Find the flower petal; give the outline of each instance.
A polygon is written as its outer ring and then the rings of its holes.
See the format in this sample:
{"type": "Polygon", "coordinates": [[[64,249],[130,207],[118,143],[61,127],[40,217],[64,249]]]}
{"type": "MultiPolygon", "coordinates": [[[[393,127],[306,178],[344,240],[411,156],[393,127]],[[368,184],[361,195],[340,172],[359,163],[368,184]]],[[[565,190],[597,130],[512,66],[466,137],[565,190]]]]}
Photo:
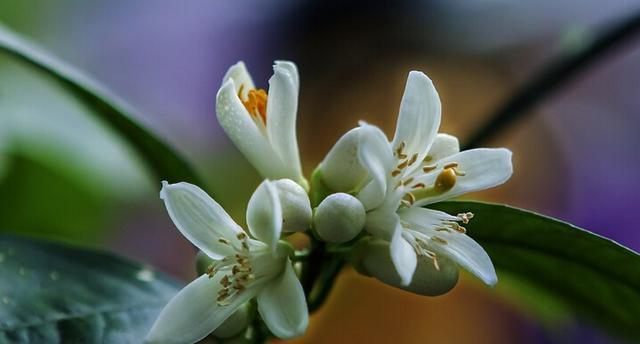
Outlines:
{"type": "Polygon", "coordinates": [[[429,163],[436,162],[442,159],[460,152],[459,142],[456,137],[448,134],[442,133],[438,133],[427,155],[430,158],[429,163]]]}
{"type": "Polygon", "coordinates": [[[481,148],[461,152],[438,161],[438,168],[423,177],[418,178],[418,181],[428,185],[432,185],[441,171],[443,166],[454,162],[458,164],[458,169],[466,174],[455,178],[455,183],[451,189],[445,192],[425,197],[419,197],[419,193],[414,194],[419,198],[415,203],[416,206],[421,206],[452,198],[467,193],[487,189],[501,184],[508,180],[512,174],[513,169],[511,159],[512,153],[507,149],[501,148],[495,149],[481,148]]]}
{"type": "Polygon", "coordinates": [[[145,339],[145,343],[194,343],[202,339],[214,330],[230,316],[245,302],[254,296],[259,291],[253,288],[248,288],[233,298],[230,304],[223,306],[218,305],[216,301],[217,292],[221,289],[220,280],[223,274],[218,274],[211,278],[205,274],[196,279],[184,288],[175,296],[169,302],[161,312],[145,339]]]}
{"type": "Polygon", "coordinates": [[[218,92],[216,102],[216,109],[218,121],[220,125],[237,148],[242,152],[245,157],[258,171],[263,177],[277,179],[288,175],[287,166],[282,161],[280,157],[273,149],[270,143],[263,132],[258,127],[238,97],[234,79],[230,78],[221,88],[218,92]]]}
{"type": "Polygon", "coordinates": [[[225,84],[228,80],[233,79],[234,81],[234,90],[237,95],[240,87],[243,85],[243,97],[247,96],[249,90],[254,89],[255,87],[254,83],[243,61],[240,61],[230,67],[224,77],[222,84],[225,84]]]}
{"type": "Polygon", "coordinates": [[[296,133],[296,121],[298,101],[298,77],[297,70],[294,64],[290,62],[278,61],[273,65],[274,74],[269,81],[269,92],[267,104],[267,111],[266,126],[268,137],[275,151],[278,152],[287,169],[287,174],[278,176],[280,178],[287,178],[297,181],[302,180],[302,175],[296,133]]]}
{"type": "Polygon", "coordinates": [[[160,196],[164,201],[170,217],[180,232],[190,241],[208,256],[214,259],[220,259],[234,252],[229,245],[221,243],[218,239],[223,238],[231,241],[237,240],[236,235],[244,231],[231,218],[222,207],[197,186],[184,182],[172,184],[163,181],[160,196]]]}
{"type": "Polygon", "coordinates": [[[387,185],[394,162],[393,153],[385,135],[380,129],[372,125],[364,124],[361,128],[359,134],[358,157],[360,162],[368,172],[372,180],[362,188],[356,197],[362,202],[366,210],[372,209],[380,205],[384,201],[387,190],[387,185]]]}
{"type": "Polygon", "coordinates": [[[322,173],[322,180],[332,191],[341,192],[353,192],[360,188],[367,178],[367,171],[358,158],[358,147],[361,128],[357,127],[349,131],[342,136],[331,149],[320,165],[322,173]]]}
{"type": "Polygon", "coordinates": [[[400,277],[401,285],[406,286],[410,284],[417,265],[417,256],[413,248],[402,236],[403,227],[398,223],[390,244],[390,251],[391,259],[400,277]]]}
{"type": "Polygon", "coordinates": [[[271,332],[280,338],[286,339],[296,337],[304,334],[308,324],[308,311],[303,289],[293,269],[291,262],[287,259],[286,266],[282,274],[264,287],[257,298],[259,311],[262,318],[271,332]]]}
{"type": "Polygon", "coordinates": [[[266,180],[261,183],[253,194],[249,202],[246,217],[247,222],[249,229],[253,236],[271,247],[274,252],[282,230],[282,211],[277,189],[273,181],[266,180]]]}
{"type": "Polygon", "coordinates": [[[411,157],[414,154],[418,154],[418,161],[422,161],[436,136],[440,124],[441,112],[441,105],[439,96],[432,82],[424,73],[416,71],[411,71],[408,77],[398,116],[395,135],[391,145],[395,149],[405,142],[404,153],[411,157]]]}
{"type": "Polygon", "coordinates": [[[400,220],[394,209],[393,210],[387,209],[377,209],[366,213],[365,228],[370,234],[377,238],[387,241],[391,241],[400,223],[400,220]]]}
{"type": "Polygon", "coordinates": [[[435,231],[436,226],[432,223],[441,223],[442,219],[450,219],[452,216],[439,211],[423,208],[413,207],[408,209],[403,210],[400,214],[401,219],[411,225],[411,227],[424,234],[430,238],[437,237],[444,240],[429,240],[432,244],[430,247],[439,254],[445,255],[476,276],[488,285],[495,285],[497,282],[497,276],[493,265],[490,258],[483,248],[475,241],[465,234],[454,231],[435,231]]]}

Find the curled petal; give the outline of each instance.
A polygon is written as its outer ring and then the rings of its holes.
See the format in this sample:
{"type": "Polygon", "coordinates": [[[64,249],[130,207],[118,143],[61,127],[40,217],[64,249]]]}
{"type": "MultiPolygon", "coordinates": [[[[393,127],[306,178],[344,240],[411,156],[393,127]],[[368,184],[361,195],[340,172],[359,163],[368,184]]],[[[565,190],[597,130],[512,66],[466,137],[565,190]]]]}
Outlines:
{"type": "Polygon", "coordinates": [[[384,201],[387,191],[390,174],[394,164],[393,153],[385,135],[380,129],[374,126],[365,124],[361,128],[359,135],[358,156],[360,162],[368,172],[372,180],[363,187],[357,195],[357,197],[363,204],[366,210],[370,210],[380,205],[384,201]]]}
{"type": "Polygon", "coordinates": [[[288,178],[297,181],[303,179],[300,163],[296,133],[296,120],[298,101],[298,79],[297,70],[294,64],[290,62],[281,61],[277,61],[273,68],[274,74],[269,81],[269,92],[267,104],[267,109],[266,128],[269,139],[274,149],[280,156],[282,161],[286,163],[286,174],[278,176],[280,178],[288,178]]]}
{"type": "Polygon", "coordinates": [[[282,210],[278,194],[277,188],[272,181],[265,180],[261,183],[253,194],[249,202],[246,217],[248,226],[250,231],[254,237],[270,246],[274,252],[282,230],[282,210]]]}
{"type": "Polygon", "coordinates": [[[429,162],[435,162],[442,159],[460,152],[459,142],[456,137],[448,134],[438,133],[427,155],[429,159],[429,162]]]}
{"type": "Polygon", "coordinates": [[[194,343],[202,339],[214,330],[229,317],[245,302],[257,294],[257,289],[249,288],[233,297],[229,304],[222,306],[217,304],[216,296],[222,287],[220,283],[221,273],[210,279],[206,274],[196,279],[180,291],[163,309],[145,339],[145,343],[194,343]]]}
{"type": "Polygon", "coordinates": [[[237,95],[240,87],[243,86],[243,97],[247,96],[248,91],[255,88],[254,83],[243,61],[240,61],[230,67],[226,73],[223,79],[223,84],[225,84],[228,80],[232,79],[234,82],[234,90],[237,95]]]}
{"type": "Polygon", "coordinates": [[[285,269],[282,274],[266,285],[257,298],[260,315],[268,327],[277,337],[285,339],[296,337],[304,334],[308,324],[308,311],[303,289],[297,277],[289,260],[287,260],[285,269]]]}
{"type": "Polygon", "coordinates": [[[230,246],[219,241],[222,238],[232,241],[236,239],[237,234],[243,231],[231,218],[222,207],[197,186],[183,182],[169,185],[165,180],[162,184],[160,196],[164,201],[170,217],[180,232],[191,242],[210,257],[216,260],[233,253],[230,246]]]}
{"type": "Polygon", "coordinates": [[[423,160],[436,136],[440,124],[441,114],[441,105],[439,96],[432,82],[424,73],[416,71],[411,71],[408,77],[404,94],[402,99],[394,138],[392,142],[393,149],[395,149],[404,143],[404,151],[409,156],[417,153],[418,161],[423,160]]]}
{"type": "Polygon", "coordinates": [[[320,165],[320,169],[322,173],[322,180],[332,191],[341,192],[350,192],[358,190],[366,180],[367,176],[367,170],[360,162],[358,155],[358,147],[361,128],[357,127],[349,131],[342,136],[331,149],[320,165]]]}
{"type": "Polygon", "coordinates": [[[400,278],[401,285],[406,286],[410,284],[417,265],[417,256],[413,248],[402,236],[402,228],[399,224],[391,240],[390,247],[389,246],[391,259],[400,278]]]}

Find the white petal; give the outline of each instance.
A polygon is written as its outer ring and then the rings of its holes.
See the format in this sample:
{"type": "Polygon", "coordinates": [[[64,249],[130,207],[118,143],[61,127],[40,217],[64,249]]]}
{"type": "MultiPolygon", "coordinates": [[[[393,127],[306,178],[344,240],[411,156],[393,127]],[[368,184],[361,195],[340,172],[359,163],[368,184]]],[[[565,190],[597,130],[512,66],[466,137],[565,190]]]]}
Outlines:
{"type": "Polygon", "coordinates": [[[236,94],[237,94],[241,85],[243,85],[243,97],[247,96],[249,90],[254,89],[255,87],[251,77],[247,70],[245,65],[243,61],[240,61],[230,67],[224,77],[222,84],[225,84],[228,80],[233,79],[235,88],[234,89],[236,94]]]}
{"type": "Polygon", "coordinates": [[[258,127],[238,97],[234,80],[230,78],[221,88],[218,92],[216,102],[216,109],[218,121],[221,126],[235,145],[243,154],[250,163],[257,169],[260,174],[266,178],[278,179],[287,175],[287,166],[273,149],[270,143],[263,132],[258,127]]]}
{"type": "Polygon", "coordinates": [[[282,230],[282,211],[277,189],[273,182],[266,180],[261,183],[253,194],[249,202],[246,217],[248,226],[250,231],[254,237],[265,243],[275,250],[277,241],[278,241],[282,230]]]}
{"type": "Polygon", "coordinates": [[[441,112],[441,105],[439,96],[432,82],[424,73],[412,70],[409,74],[401,104],[394,138],[392,142],[393,150],[405,142],[405,154],[409,155],[418,154],[418,161],[422,161],[436,136],[440,124],[441,112]]]}
{"type": "Polygon", "coordinates": [[[401,284],[405,286],[410,284],[417,265],[417,255],[412,247],[402,236],[403,229],[399,223],[390,243],[390,251],[391,259],[400,277],[401,284]]]}
{"type": "Polygon", "coordinates": [[[365,124],[361,128],[359,134],[358,157],[360,162],[367,170],[372,180],[360,190],[356,197],[363,203],[366,210],[372,209],[378,206],[384,201],[387,191],[387,185],[394,162],[393,153],[385,135],[380,129],[374,126],[365,124]]]}
{"type": "Polygon", "coordinates": [[[197,186],[184,182],[172,184],[163,181],[160,196],[164,201],[170,217],[180,232],[197,247],[213,259],[219,259],[234,253],[230,246],[219,242],[220,237],[232,241],[237,240],[236,235],[244,231],[231,218],[222,207],[197,186]]]}
{"type": "Polygon", "coordinates": [[[277,60],[273,62],[279,67],[281,67],[287,70],[295,83],[296,89],[299,89],[299,75],[297,67],[294,62],[283,60],[277,60]]]}
{"type": "Polygon", "coordinates": [[[240,306],[255,295],[259,290],[248,288],[233,298],[230,304],[223,306],[219,306],[216,301],[217,293],[221,288],[220,280],[223,274],[219,274],[211,278],[203,274],[184,288],[169,302],[161,312],[145,339],[146,343],[194,343],[202,339],[214,330],[228,318],[240,306]]]}
{"type": "Polygon", "coordinates": [[[432,159],[428,162],[436,162],[439,160],[458,153],[460,152],[459,142],[456,137],[448,134],[438,133],[427,155],[432,159]]]}
{"type": "Polygon", "coordinates": [[[417,180],[427,185],[432,185],[441,171],[443,166],[454,162],[458,163],[458,169],[466,174],[463,176],[458,176],[453,187],[449,190],[443,193],[419,199],[414,205],[420,206],[448,199],[471,192],[487,189],[501,184],[508,180],[513,172],[511,159],[512,153],[508,149],[500,148],[496,149],[480,148],[461,152],[443,159],[438,162],[438,168],[424,177],[417,180]]]}
{"type": "Polygon", "coordinates": [[[299,281],[289,260],[287,260],[285,269],[282,274],[263,288],[257,298],[260,315],[272,333],[280,338],[286,339],[296,337],[304,334],[308,324],[308,311],[303,289],[299,281]]]}
{"type": "Polygon", "coordinates": [[[273,182],[277,190],[280,205],[282,214],[282,232],[291,232],[304,231],[308,229],[311,223],[312,211],[309,198],[307,193],[300,185],[289,179],[281,179],[273,182]]]}
{"type": "Polygon", "coordinates": [[[269,79],[269,88],[267,106],[266,126],[269,139],[275,150],[279,154],[287,169],[287,174],[277,177],[293,179],[298,182],[302,177],[296,133],[296,120],[298,101],[298,81],[297,71],[294,64],[287,62],[277,62],[273,67],[274,71],[274,75],[269,79]]]}
{"type": "Polygon", "coordinates": [[[320,165],[322,173],[322,180],[332,191],[341,192],[352,192],[358,190],[366,180],[367,175],[367,171],[358,158],[358,147],[361,127],[357,127],[349,131],[342,136],[331,149],[320,165]]]}
{"type": "Polygon", "coordinates": [[[446,244],[441,243],[438,241],[432,241],[431,248],[439,254],[445,255],[476,276],[488,285],[494,285],[498,282],[495,270],[490,258],[483,248],[475,241],[465,234],[454,231],[436,231],[433,223],[444,217],[449,217],[451,216],[435,210],[413,207],[399,213],[402,220],[410,223],[412,227],[431,238],[435,236],[445,240],[446,244]]]}
{"type": "Polygon", "coordinates": [[[400,220],[398,216],[395,212],[395,210],[383,209],[377,209],[366,213],[365,228],[369,233],[375,237],[382,239],[386,241],[391,241],[393,236],[396,232],[396,228],[400,225],[400,220]]]}

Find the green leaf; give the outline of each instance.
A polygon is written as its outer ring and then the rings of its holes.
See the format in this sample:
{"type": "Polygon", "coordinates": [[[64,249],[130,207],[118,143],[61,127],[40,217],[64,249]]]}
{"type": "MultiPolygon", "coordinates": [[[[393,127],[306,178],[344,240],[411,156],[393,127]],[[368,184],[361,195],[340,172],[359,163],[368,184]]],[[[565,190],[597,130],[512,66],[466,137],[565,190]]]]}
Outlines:
{"type": "Polygon", "coordinates": [[[110,254],[37,241],[6,235],[0,235],[0,343],[140,343],[162,308],[179,289],[179,285],[169,278],[142,265],[131,262],[110,254]]]}
{"type": "Polygon", "coordinates": [[[457,202],[443,202],[429,207],[455,214],[470,211],[476,215],[466,227],[469,235],[480,243],[488,252],[498,271],[498,278],[503,271],[561,299],[576,316],[589,320],[621,336],[640,339],[640,255],[633,251],[611,240],[564,222],[535,213],[502,205],[461,201],[457,202]]]}
{"type": "Polygon", "coordinates": [[[5,53],[31,66],[56,80],[82,103],[94,110],[91,114],[96,114],[101,120],[109,125],[127,141],[140,156],[159,180],[168,180],[173,182],[186,181],[200,185],[204,185],[190,166],[177,152],[136,121],[137,116],[135,111],[116,96],[112,94],[99,84],[82,73],[47,53],[35,45],[0,24],[0,51],[5,53]]]}

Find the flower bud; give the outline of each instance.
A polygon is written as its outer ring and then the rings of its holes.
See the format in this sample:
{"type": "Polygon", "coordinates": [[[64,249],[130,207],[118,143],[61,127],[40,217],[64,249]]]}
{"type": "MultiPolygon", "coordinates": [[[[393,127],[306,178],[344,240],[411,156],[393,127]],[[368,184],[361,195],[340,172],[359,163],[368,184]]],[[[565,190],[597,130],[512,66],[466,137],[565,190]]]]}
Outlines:
{"type": "Polygon", "coordinates": [[[212,259],[203,252],[199,250],[196,256],[196,271],[198,276],[200,276],[208,272],[209,268],[214,262],[214,260],[212,259]]]}
{"type": "Polygon", "coordinates": [[[239,334],[246,329],[249,324],[249,303],[247,302],[241,306],[228,318],[218,327],[212,332],[213,336],[219,338],[224,339],[233,337],[239,334]]]}
{"type": "Polygon", "coordinates": [[[362,165],[359,160],[357,152],[358,152],[359,134],[361,128],[357,127],[344,134],[334,145],[320,165],[319,168],[322,174],[322,180],[327,187],[334,191],[345,192],[353,191],[360,187],[365,181],[367,177],[367,171],[362,165]]]}
{"type": "Polygon", "coordinates": [[[382,240],[366,240],[359,244],[353,251],[357,256],[352,259],[352,263],[360,273],[367,276],[374,277],[384,283],[416,294],[428,296],[435,296],[444,294],[450,290],[457,284],[458,278],[458,266],[452,261],[445,257],[438,256],[437,260],[438,264],[438,268],[434,265],[434,261],[430,258],[423,256],[418,256],[418,262],[417,267],[410,284],[406,286],[402,286],[400,277],[396,271],[390,256],[389,243],[382,240]]]}
{"type": "Polygon", "coordinates": [[[360,233],[364,226],[365,222],[365,209],[359,200],[349,194],[343,193],[335,193],[324,199],[316,209],[314,216],[314,228],[318,236],[323,240],[332,243],[343,243],[352,240],[360,233]]]}
{"type": "Polygon", "coordinates": [[[312,212],[310,202],[307,193],[300,185],[289,179],[281,179],[274,182],[278,190],[278,194],[281,205],[283,225],[282,230],[284,232],[288,232],[305,231],[310,225],[312,216],[312,212]]]}

